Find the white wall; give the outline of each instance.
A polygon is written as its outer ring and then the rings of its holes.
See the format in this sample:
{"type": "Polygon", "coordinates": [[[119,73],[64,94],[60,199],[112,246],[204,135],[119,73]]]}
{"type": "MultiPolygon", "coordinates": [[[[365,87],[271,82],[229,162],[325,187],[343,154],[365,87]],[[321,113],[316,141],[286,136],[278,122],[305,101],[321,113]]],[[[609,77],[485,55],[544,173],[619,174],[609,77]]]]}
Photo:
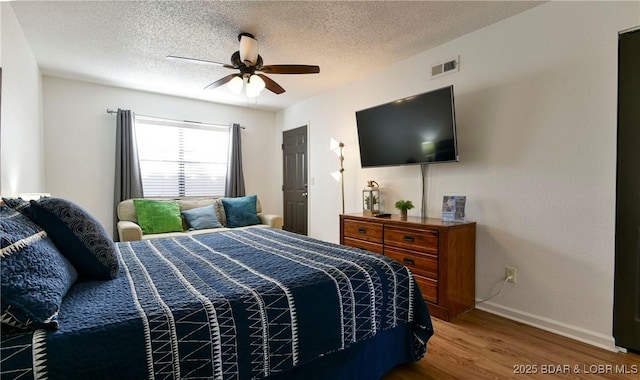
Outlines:
{"type": "Polygon", "coordinates": [[[2,68],[2,86],[0,132],[0,161],[1,165],[0,194],[12,197],[24,192],[42,192],[44,188],[43,147],[42,137],[41,75],[33,54],[20,27],[9,3],[0,3],[1,15],[0,60],[2,68]]]}
{"type": "Polygon", "coordinates": [[[70,199],[80,204],[99,219],[108,229],[112,231],[115,152],[115,133],[116,119],[114,115],[106,113],[106,109],[129,109],[139,114],[182,120],[190,120],[208,123],[230,125],[235,122],[246,128],[242,131],[243,165],[247,194],[257,194],[266,213],[281,213],[280,183],[273,180],[278,177],[278,167],[270,163],[276,162],[280,149],[275,143],[276,127],[274,113],[137,91],[45,76],[43,81],[46,190],[53,195],[70,199]]]}
{"type": "Polygon", "coordinates": [[[339,238],[340,187],[329,175],[340,163],[328,149],[330,137],[346,142],[345,160],[346,212],[361,212],[361,191],[367,179],[374,179],[382,186],[386,211],[393,212],[392,203],[401,198],[420,203],[421,181],[419,166],[372,169],[360,169],[354,111],[452,84],[455,92],[460,163],[429,165],[426,183],[429,217],[440,217],[443,194],[467,194],[467,218],[477,221],[476,266],[476,296],[480,299],[491,295],[502,282],[505,265],[517,268],[518,282],[507,286],[501,295],[480,307],[613,350],[612,327],[614,258],[617,55],[617,32],[639,24],[639,2],[550,2],[425,52],[367,78],[293,106],[278,114],[278,124],[283,131],[308,123],[310,127],[310,235],[337,243],[339,238]],[[460,54],[460,72],[432,80],[427,75],[432,64],[460,54]]]}

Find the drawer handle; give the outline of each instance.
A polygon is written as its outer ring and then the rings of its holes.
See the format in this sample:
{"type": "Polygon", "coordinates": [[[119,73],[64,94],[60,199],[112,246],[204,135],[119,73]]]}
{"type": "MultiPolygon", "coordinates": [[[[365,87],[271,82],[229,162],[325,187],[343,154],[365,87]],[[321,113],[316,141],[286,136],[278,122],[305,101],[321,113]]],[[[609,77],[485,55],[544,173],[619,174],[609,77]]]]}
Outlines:
{"type": "Polygon", "coordinates": [[[414,236],[409,235],[405,235],[404,237],[404,241],[409,242],[414,242],[414,236]]]}
{"type": "Polygon", "coordinates": [[[414,265],[414,260],[409,258],[405,258],[407,257],[403,258],[403,262],[406,264],[410,265],[414,265]]]}
{"type": "Polygon", "coordinates": [[[358,233],[362,234],[366,234],[367,233],[367,229],[362,227],[359,227],[358,229],[358,233]]]}

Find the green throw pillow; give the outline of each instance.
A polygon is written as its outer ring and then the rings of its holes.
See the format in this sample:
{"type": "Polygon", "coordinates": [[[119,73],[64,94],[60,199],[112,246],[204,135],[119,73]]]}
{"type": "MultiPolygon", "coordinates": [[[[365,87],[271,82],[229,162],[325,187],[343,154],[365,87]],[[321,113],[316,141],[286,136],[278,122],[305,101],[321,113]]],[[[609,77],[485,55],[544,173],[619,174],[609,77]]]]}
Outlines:
{"type": "Polygon", "coordinates": [[[171,232],[183,232],[180,210],[178,203],[174,201],[163,201],[144,199],[134,199],[134,203],[139,224],[144,234],[153,234],[171,232]]]}

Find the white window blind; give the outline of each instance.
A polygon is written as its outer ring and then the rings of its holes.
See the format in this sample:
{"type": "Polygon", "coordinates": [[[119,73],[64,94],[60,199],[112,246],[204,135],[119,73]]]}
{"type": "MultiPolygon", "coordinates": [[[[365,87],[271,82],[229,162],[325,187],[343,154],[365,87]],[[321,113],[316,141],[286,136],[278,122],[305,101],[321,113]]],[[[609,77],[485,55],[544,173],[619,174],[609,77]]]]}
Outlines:
{"type": "Polygon", "coordinates": [[[145,197],[224,196],[226,180],[229,142],[230,135],[228,126],[206,125],[136,116],[135,124],[140,166],[145,197]]]}

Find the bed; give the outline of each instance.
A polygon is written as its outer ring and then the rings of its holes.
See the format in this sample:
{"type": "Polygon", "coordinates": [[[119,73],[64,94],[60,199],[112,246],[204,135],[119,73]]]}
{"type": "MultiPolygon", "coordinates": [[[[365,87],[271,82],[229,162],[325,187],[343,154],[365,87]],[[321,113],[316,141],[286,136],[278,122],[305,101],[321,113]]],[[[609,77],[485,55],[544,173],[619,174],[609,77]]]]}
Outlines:
{"type": "Polygon", "coordinates": [[[433,330],[428,311],[409,269],[383,256],[271,228],[257,228],[208,234],[114,244],[117,269],[110,280],[83,279],[82,272],[64,294],[53,325],[11,327],[3,321],[0,370],[2,378],[36,379],[47,378],[126,379],[169,378],[198,379],[208,378],[223,379],[377,379],[397,365],[421,359],[433,330]]]}

